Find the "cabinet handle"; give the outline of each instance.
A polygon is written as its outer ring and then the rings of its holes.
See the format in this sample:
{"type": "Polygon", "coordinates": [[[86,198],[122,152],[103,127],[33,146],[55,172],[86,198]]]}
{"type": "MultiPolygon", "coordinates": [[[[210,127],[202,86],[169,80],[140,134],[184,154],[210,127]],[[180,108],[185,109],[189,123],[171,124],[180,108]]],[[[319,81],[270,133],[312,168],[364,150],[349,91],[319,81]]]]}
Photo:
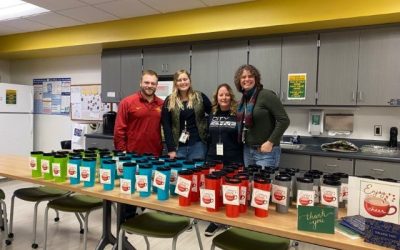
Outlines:
{"type": "Polygon", "coordinates": [[[363,101],[363,96],[362,91],[360,91],[358,92],[359,96],[359,100],[362,101],[363,101]]]}
{"type": "Polygon", "coordinates": [[[352,101],[355,101],[356,99],[356,95],[355,91],[352,91],[352,101]]]}
{"type": "Polygon", "coordinates": [[[164,72],[164,64],[162,64],[162,72],[164,72]]]}
{"type": "Polygon", "coordinates": [[[168,64],[165,64],[165,72],[168,72],[168,64]]]}
{"type": "Polygon", "coordinates": [[[285,91],[281,91],[281,101],[284,101],[285,100],[285,96],[284,98],[285,94],[285,91]]]}
{"type": "Polygon", "coordinates": [[[377,172],[383,172],[386,170],[382,169],[374,168],[375,169],[370,169],[377,172]]]}
{"type": "Polygon", "coordinates": [[[324,164],[328,167],[338,167],[338,165],[334,164],[324,164]]]}

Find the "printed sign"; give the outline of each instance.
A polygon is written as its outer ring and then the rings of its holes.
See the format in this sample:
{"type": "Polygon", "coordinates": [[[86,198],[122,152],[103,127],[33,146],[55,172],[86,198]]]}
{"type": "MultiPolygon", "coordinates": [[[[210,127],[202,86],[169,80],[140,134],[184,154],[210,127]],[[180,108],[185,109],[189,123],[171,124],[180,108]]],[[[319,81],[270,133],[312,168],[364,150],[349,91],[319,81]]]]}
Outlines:
{"type": "Polygon", "coordinates": [[[31,170],[37,170],[37,158],[35,157],[29,157],[29,166],[31,170]]]}
{"type": "Polygon", "coordinates": [[[119,176],[123,176],[123,162],[117,162],[116,166],[117,164],[117,175],[119,176]]]}
{"type": "Polygon", "coordinates": [[[398,224],[399,224],[399,207],[400,185],[399,183],[394,183],[376,180],[373,180],[355,177],[349,177],[349,192],[348,215],[360,215],[367,218],[398,224]]]}
{"type": "Polygon", "coordinates": [[[193,174],[192,179],[192,184],[191,191],[194,192],[198,192],[198,185],[197,187],[198,179],[198,175],[193,174]]]}
{"type": "Polygon", "coordinates": [[[136,185],[135,187],[138,192],[148,192],[149,190],[149,185],[147,175],[136,175],[136,185]]]}
{"type": "Polygon", "coordinates": [[[263,190],[255,188],[254,188],[252,193],[251,206],[257,208],[268,210],[270,197],[270,192],[263,190]]]}
{"type": "Polygon", "coordinates": [[[272,202],[285,206],[286,206],[286,199],[288,199],[288,188],[284,186],[274,185],[272,185],[272,202]]]}
{"type": "Polygon", "coordinates": [[[171,170],[170,180],[170,184],[172,185],[176,185],[178,176],[178,170],[174,169],[171,170]]]}
{"type": "Polygon", "coordinates": [[[298,230],[314,232],[334,234],[335,212],[335,208],[331,207],[326,207],[304,206],[298,206],[298,230]]]}
{"type": "Polygon", "coordinates": [[[300,206],[314,206],[314,201],[315,193],[314,191],[302,190],[298,190],[297,195],[297,207],[300,206]]]}
{"type": "Polygon", "coordinates": [[[60,164],[58,163],[52,163],[53,176],[56,177],[60,177],[61,175],[61,171],[60,164]]]}
{"type": "Polygon", "coordinates": [[[67,168],[67,176],[69,177],[76,178],[78,177],[77,172],[78,174],[78,168],[77,164],[74,164],[68,163],[67,168]]]}
{"type": "Polygon", "coordinates": [[[314,203],[319,203],[320,201],[320,196],[319,187],[318,185],[314,185],[313,187],[314,195],[314,203]]]}
{"type": "Polygon", "coordinates": [[[365,221],[365,236],[364,240],[367,242],[387,247],[393,249],[400,249],[400,225],[398,225],[391,223],[369,219],[367,218],[365,221]]]}
{"type": "Polygon", "coordinates": [[[341,186],[339,201],[340,202],[348,200],[348,184],[346,183],[342,183],[341,186]]]}
{"type": "Polygon", "coordinates": [[[80,168],[80,180],[83,181],[90,181],[90,167],[86,167],[82,166],[80,168]]]}
{"type": "Polygon", "coordinates": [[[132,193],[131,180],[129,179],[125,179],[121,178],[120,181],[120,192],[123,194],[130,194],[132,193]]]}
{"type": "Polygon", "coordinates": [[[41,163],[41,169],[42,173],[50,173],[50,164],[49,160],[43,160],[42,158],[41,163]]]}
{"type": "Polygon", "coordinates": [[[100,183],[103,184],[111,184],[111,169],[100,169],[100,183]]]}
{"type": "Polygon", "coordinates": [[[153,182],[153,186],[162,189],[160,190],[165,190],[166,184],[166,175],[158,171],[155,171],[153,182]]]}
{"type": "Polygon", "coordinates": [[[240,204],[240,195],[239,186],[223,185],[222,184],[223,198],[223,204],[238,205],[240,204]]]}
{"type": "Polygon", "coordinates": [[[205,189],[200,189],[200,204],[202,207],[211,208],[215,209],[216,205],[215,192],[215,190],[205,189]]]}
{"type": "Polygon", "coordinates": [[[240,189],[240,204],[245,205],[246,205],[246,203],[247,197],[246,199],[247,192],[247,188],[243,186],[241,186],[240,189]]]}
{"type": "Polygon", "coordinates": [[[186,179],[178,176],[176,188],[175,186],[175,193],[177,193],[177,194],[187,198],[189,197],[190,190],[192,182],[192,181],[186,179]]]}
{"type": "Polygon", "coordinates": [[[338,195],[337,188],[324,186],[321,186],[321,204],[334,207],[338,207],[339,193],[338,195]]]}
{"type": "Polygon", "coordinates": [[[305,100],[306,98],[306,92],[307,74],[305,73],[296,73],[292,74],[288,74],[288,84],[287,99],[290,100],[305,100]]]}

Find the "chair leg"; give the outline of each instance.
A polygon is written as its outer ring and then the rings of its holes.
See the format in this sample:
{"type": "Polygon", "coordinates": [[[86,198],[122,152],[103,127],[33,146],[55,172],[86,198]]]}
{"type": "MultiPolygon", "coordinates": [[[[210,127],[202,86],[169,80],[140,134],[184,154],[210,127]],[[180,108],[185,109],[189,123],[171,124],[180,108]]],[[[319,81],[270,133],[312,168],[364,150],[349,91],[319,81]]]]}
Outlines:
{"type": "MultiPolygon", "coordinates": [[[[1,230],[5,231],[3,230],[5,229],[4,226],[3,220],[2,218],[4,218],[4,214],[3,212],[4,208],[0,206],[0,216],[1,220],[0,221],[0,226],[1,230]]],[[[3,201],[1,200],[0,200],[1,203],[3,201]]]]}
{"type": "Polygon", "coordinates": [[[177,238],[178,238],[176,235],[174,238],[173,236],[172,246],[172,250],[176,250],[177,238]]]}
{"type": "Polygon", "coordinates": [[[8,237],[11,238],[13,238],[13,222],[14,208],[15,196],[13,193],[11,200],[10,217],[9,229],[9,233],[8,237]]]}
{"type": "Polygon", "coordinates": [[[144,236],[144,237],[146,244],[146,249],[149,250],[150,250],[150,244],[148,239],[147,236],[144,236]]]}
{"type": "Polygon", "coordinates": [[[44,245],[43,249],[46,250],[47,248],[47,238],[48,222],[48,214],[49,208],[47,205],[45,211],[44,226],[44,245]]]}
{"type": "Polygon", "coordinates": [[[57,210],[55,210],[56,216],[54,220],[56,222],[58,222],[60,218],[59,217],[59,211],[57,210]]]}
{"type": "Polygon", "coordinates": [[[82,231],[84,231],[83,226],[82,218],[81,218],[79,213],[74,213],[80,225],[80,232],[81,234],[85,232],[82,231]]]}
{"type": "Polygon", "coordinates": [[[87,239],[88,229],[88,225],[89,215],[91,211],[88,211],[86,214],[84,224],[84,250],[88,249],[87,248],[87,239]]]}
{"type": "Polygon", "coordinates": [[[0,202],[1,203],[3,219],[2,222],[4,227],[4,231],[6,236],[6,240],[5,238],[4,243],[9,244],[10,242],[8,236],[8,232],[7,217],[7,213],[6,204],[2,199],[0,202]]]}
{"type": "Polygon", "coordinates": [[[197,220],[194,219],[193,222],[195,229],[199,245],[200,250],[203,250],[203,247],[200,234],[198,226],[197,220]]]}
{"type": "MultiPolygon", "coordinates": [[[[36,238],[37,224],[37,214],[38,206],[41,201],[39,201],[35,203],[34,207],[34,211],[33,226],[33,233],[32,248],[37,248],[38,246],[36,242],[36,238]]],[[[47,222],[47,219],[46,220],[47,222]]]]}
{"type": "Polygon", "coordinates": [[[212,243],[210,250],[215,250],[215,246],[213,242],[212,243]]]}
{"type": "Polygon", "coordinates": [[[118,235],[118,250],[122,250],[123,240],[125,236],[125,230],[121,228],[118,235]]]}

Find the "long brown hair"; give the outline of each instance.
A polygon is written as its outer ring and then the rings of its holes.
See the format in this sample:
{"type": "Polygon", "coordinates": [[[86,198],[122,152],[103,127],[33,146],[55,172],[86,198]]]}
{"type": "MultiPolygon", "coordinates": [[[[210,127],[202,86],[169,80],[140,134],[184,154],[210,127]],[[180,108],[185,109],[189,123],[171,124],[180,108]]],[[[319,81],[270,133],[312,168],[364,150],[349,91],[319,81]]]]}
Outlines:
{"type": "Polygon", "coordinates": [[[223,83],[218,86],[216,91],[213,95],[212,112],[214,115],[220,108],[218,102],[218,93],[221,88],[224,87],[228,90],[231,99],[230,106],[230,114],[232,115],[236,115],[237,107],[237,102],[235,98],[235,96],[232,89],[229,84],[225,83],[223,83]]]}
{"type": "Polygon", "coordinates": [[[187,106],[189,109],[193,108],[193,107],[196,102],[200,102],[200,98],[198,94],[193,90],[192,85],[191,77],[190,73],[186,70],[182,69],[175,72],[173,79],[173,89],[171,94],[169,98],[168,109],[170,111],[176,108],[178,108],[182,110],[184,109],[184,106],[180,98],[180,94],[178,89],[177,86],[177,81],[178,79],[181,74],[185,74],[187,75],[190,82],[190,86],[188,90],[188,102],[187,106]]]}
{"type": "Polygon", "coordinates": [[[263,86],[261,83],[261,77],[260,73],[256,67],[252,65],[248,64],[249,65],[243,65],[239,67],[235,73],[234,80],[234,81],[236,88],[239,92],[243,92],[243,90],[240,83],[241,75],[242,75],[244,70],[245,70],[249,71],[252,76],[254,76],[255,80],[255,87],[260,90],[261,88],[262,90],[263,86]]]}

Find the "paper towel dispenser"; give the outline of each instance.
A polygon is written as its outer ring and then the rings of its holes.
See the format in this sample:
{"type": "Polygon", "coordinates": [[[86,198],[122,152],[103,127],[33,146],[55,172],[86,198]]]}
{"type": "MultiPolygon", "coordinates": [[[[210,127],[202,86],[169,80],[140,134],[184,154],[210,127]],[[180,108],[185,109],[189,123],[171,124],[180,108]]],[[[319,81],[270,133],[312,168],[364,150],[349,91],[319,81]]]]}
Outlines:
{"type": "Polygon", "coordinates": [[[353,132],[354,119],[354,115],[352,114],[325,114],[325,131],[326,131],[331,135],[338,135],[336,134],[348,135],[352,132],[353,132]]]}

